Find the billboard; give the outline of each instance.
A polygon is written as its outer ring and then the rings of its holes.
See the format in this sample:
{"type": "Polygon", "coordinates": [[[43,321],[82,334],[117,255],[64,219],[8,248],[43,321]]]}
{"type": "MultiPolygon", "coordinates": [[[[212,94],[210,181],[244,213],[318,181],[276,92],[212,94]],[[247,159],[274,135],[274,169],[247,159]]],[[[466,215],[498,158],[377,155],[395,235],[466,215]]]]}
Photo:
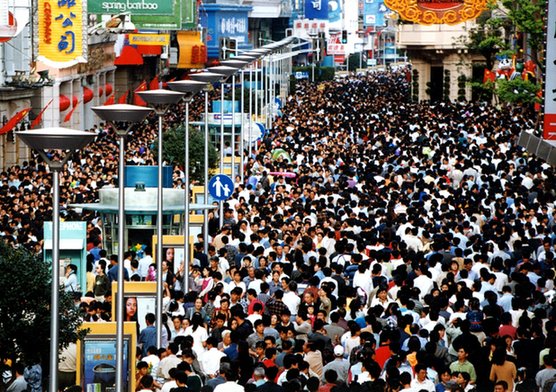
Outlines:
{"type": "Polygon", "coordinates": [[[328,0],[305,0],[305,18],[310,19],[317,19],[324,20],[328,19],[328,0]]]}
{"type": "Polygon", "coordinates": [[[86,0],[38,0],[38,60],[49,66],[59,68],[67,68],[81,62],[86,62],[87,46],[87,38],[85,30],[87,25],[87,5],[86,0]]]}
{"type": "Polygon", "coordinates": [[[172,30],[191,29],[196,27],[196,17],[195,0],[112,0],[108,1],[96,0],[90,0],[88,7],[89,13],[100,15],[116,15],[126,13],[131,14],[131,21],[137,28],[167,30],[172,30]]]}
{"type": "Polygon", "coordinates": [[[547,28],[545,66],[546,66],[545,75],[546,74],[544,96],[544,113],[543,138],[550,140],[556,140],[556,53],[556,1],[548,1],[547,28]]]}
{"type": "Polygon", "coordinates": [[[392,10],[398,12],[401,18],[405,20],[420,24],[428,25],[435,24],[446,24],[453,25],[478,17],[486,8],[488,0],[391,0],[384,0],[385,5],[392,10]]]}

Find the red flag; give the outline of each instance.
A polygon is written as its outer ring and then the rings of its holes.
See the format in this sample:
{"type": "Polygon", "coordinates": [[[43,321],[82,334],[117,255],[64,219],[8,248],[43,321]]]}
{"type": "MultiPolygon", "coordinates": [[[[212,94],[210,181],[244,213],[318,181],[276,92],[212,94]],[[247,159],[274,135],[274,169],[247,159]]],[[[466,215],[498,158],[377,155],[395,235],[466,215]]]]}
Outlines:
{"type": "Polygon", "coordinates": [[[12,130],[31,110],[31,108],[27,108],[22,110],[17,113],[1,128],[0,129],[0,135],[2,135],[12,130]]]}
{"type": "Polygon", "coordinates": [[[166,82],[164,82],[163,81],[162,86],[165,90],[168,86],[168,82],[172,82],[176,80],[176,79],[174,76],[173,78],[166,82]]]}
{"type": "Polygon", "coordinates": [[[66,115],[63,122],[69,122],[75,110],[79,105],[80,102],[78,102],[78,104],[74,106],[73,107],[66,115]]]}
{"type": "Polygon", "coordinates": [[[125,104],[127,103],[127,99],[129,91],[128,89],[118,100],[118,103],[121,104],[125,104]]]}
{"type": "Polygon", "coordinates": [[[159,80],[158,76],[155,76],[151,81],[149,85],[149,90],[155,90],[159,89],[159,80]]]}
{"type": "Polygon", "coordinates": [[[140,106],[147,106],[146,102],[137,94],[136,95],[137,92],[146,91],[147,89],[147,83],[148,82],[144,81],[134,90],[134,104],[140,106]]]}
{"type": "Polygon", "coordinates": [[[104,104],[105,106],[112,105],[115,103],[115,97],[113,93],[105,102],[104,104]]]}
{"type": "Polygon", "coordinates": [[[30,125],[30,129],[32,129],[39,125],[42,119],[42,116],[48,107],[53,101],[52,98],[47,104],[40,112],[30,125]]]}
{"type": "Polygon", "coordinates": [[[488,81],[494,82],[496,78],[496,77],[495,73],[485,68],[484,71],[483,84],[487,82],[488,81]]]}

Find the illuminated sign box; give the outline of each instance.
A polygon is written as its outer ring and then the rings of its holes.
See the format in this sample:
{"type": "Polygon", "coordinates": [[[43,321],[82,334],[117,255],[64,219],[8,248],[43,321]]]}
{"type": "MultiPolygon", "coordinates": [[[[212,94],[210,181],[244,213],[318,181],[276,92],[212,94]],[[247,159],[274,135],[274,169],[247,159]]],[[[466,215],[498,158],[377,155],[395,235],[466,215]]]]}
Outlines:
{"type": "Polygon", "coordinates": [[[165,46],[170,44],[170,38],[169,34],[128,34],[130,45],[160,45],[165,46]]]}

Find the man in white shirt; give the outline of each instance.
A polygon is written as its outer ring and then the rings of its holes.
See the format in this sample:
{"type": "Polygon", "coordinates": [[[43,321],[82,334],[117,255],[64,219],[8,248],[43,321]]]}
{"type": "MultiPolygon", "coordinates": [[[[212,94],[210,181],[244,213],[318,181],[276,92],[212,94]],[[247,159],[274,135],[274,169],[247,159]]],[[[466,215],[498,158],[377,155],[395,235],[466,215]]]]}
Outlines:
{"type": "Polygon", "coordinates": [[[433,287],[433,280],[427,275],[427,271],[426,267],[421,265],[416,268],[415,272],[417,276],[413,282],[414,287],[418,288],[420,292],[420,299],[422,299],[425,295],[429,294],[433,287]]]}
{"type": "Polygon", "coordinates": [[[290,311],[293,316],[297,315],[298,310],[301,300],[297,292],[297,283],[294,281],[290,281],[285,292],[283,296],[283,301],[290,311]]]}
{"type": "Polygon", "coordinates": [[[421,364],[417,364],[415,367],[416,376],[411,383],[411,388],[415,391],[420,391],[425,390],[429,392],[435,392],[435,385],[432,381],[427,378],[427,369],[425,365],[421,364]]]}
{"type": "Polygon", "coordinates": [[[170,369],[175,368],[178,364],[182,362],[182,359],[177,357],[176,355],[179,350],[179,346],[175,343],[170,343],[168,346],[167,353],[168,355],[161,360],[158,367],[158,375],[165,380],[168,381],[172,378],[169,373],[170,369]]]}
{"type": "Polygon", "coordinates": [[[204,353],[200,354],[198,359],[202,372],[208,377],[213,377],[217,375],[220,369],[220,361],[222,357],[227,355],[217,349],[218,343],[215,338],[209,337],[206,341],[206,347],[207,349],[204,353]]]}

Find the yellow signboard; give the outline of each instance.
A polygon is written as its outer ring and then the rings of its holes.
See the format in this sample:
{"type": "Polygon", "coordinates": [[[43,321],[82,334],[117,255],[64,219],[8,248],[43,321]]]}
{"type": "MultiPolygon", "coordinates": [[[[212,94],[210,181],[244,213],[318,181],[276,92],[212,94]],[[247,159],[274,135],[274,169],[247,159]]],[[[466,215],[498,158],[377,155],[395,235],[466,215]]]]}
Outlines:
{"type": "Polygon", "coordinates": [[[86,52],[86,36],[84,44],[83,29],[85,28],[83,6],[82,0],[38,0],[38,13],[39,17],[38,26],[38,44],[39,60],[50,66],[54,67],[63,68],[72,66],[80,62],[86,62],[85,54],[86,52]]]}
{"type": "Polygon", "coordinates": [[[160,45],[165,46],[169,45],[170,41],[170,34],[128,34],[130,45],[160,45]]]}
{"type": "Polygon", "coordinates": [[[390,9],[399,13],[402,19],[416,23],[428,25],[433,24],[446,24],[453,25],[478,17],[486,8],[487,4],[487,0],[384,0],[384,4],[390,9]]]}

